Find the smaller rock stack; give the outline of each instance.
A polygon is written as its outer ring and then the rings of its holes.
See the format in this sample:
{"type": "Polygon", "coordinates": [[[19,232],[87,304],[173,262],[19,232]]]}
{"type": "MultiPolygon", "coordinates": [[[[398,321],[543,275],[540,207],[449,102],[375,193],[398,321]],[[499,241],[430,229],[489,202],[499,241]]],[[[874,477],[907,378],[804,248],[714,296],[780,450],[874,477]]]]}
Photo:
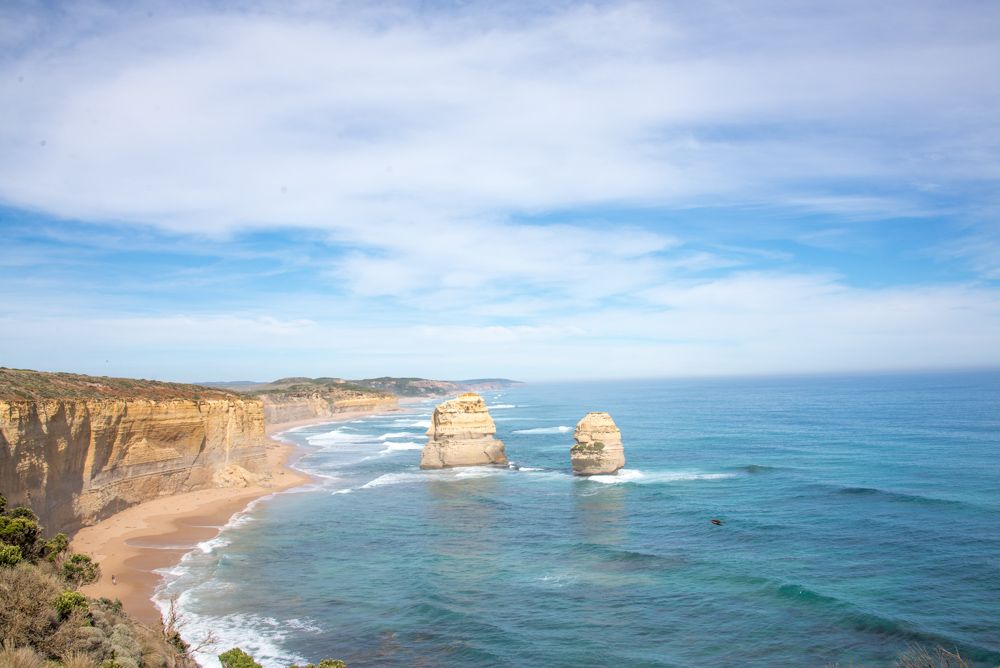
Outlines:
{"type": "Polygon", "coordinates": [[[420,467],[424,469],[435,469],[462,466],[491,465],[506,465],[508,461],[505,455],[503,442],[494,437],[496,427],[481,396],[474,393],[465,393],[436,407],[432,419],[432,423],[427,432],[429,439],[422,452],[420,467]]]}
{"type": "Polygon", "coordinates": [[[575,475],[591,475],[615,473],[625,465],[624,451],[620,431],[609,414],[605,412],[590,412],[578,422],[574,435],[576,443],[571,449],[571,463],[575,475]]]}

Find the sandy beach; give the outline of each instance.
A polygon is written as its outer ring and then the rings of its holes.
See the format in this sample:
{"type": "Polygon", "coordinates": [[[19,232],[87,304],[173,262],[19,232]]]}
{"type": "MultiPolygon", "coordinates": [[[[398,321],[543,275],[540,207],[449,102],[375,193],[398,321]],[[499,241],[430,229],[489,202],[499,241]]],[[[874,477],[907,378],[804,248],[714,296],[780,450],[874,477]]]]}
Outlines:
{"type": "MultiPolygon", "coordinates": [[[[307,483],[311,477],[289,466],[302,454],[296,447],[271,438],[267,455],[272,478],[268,486],[208,489],[155,499],[129,508],[95,525],[81,529],[72,537],[72,549],[92,556],[101,565],[102,577],[98,582],[80,589],[88,596],[118,598],[133,618],[152,626],[160,624],[160,613],[150,599],[161,579],[156,570],[172,566],[199,543],[214,537],[229,520],[256,499],[307,483]]],[[[335,416],[268,425],[266,429],[269,436],[294,427],[351,420],[371,413],[351,412],[335,416]]]]}

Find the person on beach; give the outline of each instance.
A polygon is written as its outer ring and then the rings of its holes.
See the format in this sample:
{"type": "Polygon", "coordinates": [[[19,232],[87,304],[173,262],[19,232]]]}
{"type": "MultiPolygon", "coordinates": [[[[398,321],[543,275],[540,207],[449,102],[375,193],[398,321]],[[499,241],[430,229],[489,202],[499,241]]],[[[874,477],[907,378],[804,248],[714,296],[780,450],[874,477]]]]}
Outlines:
{"type": "Polygon", "coordinates": [[[117,578],[115,574],[112,574],[111,577],[111,581],[112,585],[116,585],[117,583],[117,578]]]}

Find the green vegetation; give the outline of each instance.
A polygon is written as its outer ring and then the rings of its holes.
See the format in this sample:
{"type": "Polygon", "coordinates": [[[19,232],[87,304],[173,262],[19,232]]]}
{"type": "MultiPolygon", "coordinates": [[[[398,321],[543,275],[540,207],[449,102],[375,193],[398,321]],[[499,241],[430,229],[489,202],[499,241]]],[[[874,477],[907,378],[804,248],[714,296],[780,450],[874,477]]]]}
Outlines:
{"type": "Polygon", "coordinates": [[[55,604],[56,611],[63,620],[67,617],[76,609],[87,607],[87,598],[75,590],[65,590],[57,598],[55,604]]]}
{"type": "Polygon", "coordinates": [[[347,668],[347,664],[341,660],[325,659],[316,664],[308,664],[302,667],[293,664],[290,668],[347,668]]]}
{"type": "MultiPolygon", "coordinates": [[[[238,648],[234,648],[218,656],[223,668],[262,668],[249,654],[238,648]]],[[[347,668],[347,664],[341,660],[329,659],[325,659],[316,664],[309,664],[300,667],[294,664],[288,668],[347,668]]]]}
{"type": "Polygon", "coordinates": [[[249,654],[238,648],[233,648],[223,653],[218,656],[223,668],[262,668],[249,654]]]}
{"type": "Polygon", "coordinates": [[[584,454],[596,454],[602,452],[605,446],[604,442],[598,442],[596,441],[591,443],[580,443],[574,444],[571,448],[571,453],[584,454]]]}
{"type": "Polygon", "coordinates": [[[223,390],[188,384],[170,383],[148,380],[90,376],[78,374],[44,372],[0,367],[0,400],[79,399],[128,399],[141,398],[162,400],[175,399],[239,398],[235,394],[223,390]]]}
{"type": "Polygon", "coordinates": [[[75,553],[69,555],[62,564],[62,574],[64,579],[69,583],[76,585],[88,584],[99,580],[99,568],[88,555],[75,553]]]}
{"type": "Polygon", "coordinates": [[[355,380],[327,377],[312,378],[304,377],[286,377],[267,383],[240,382],[228,383],[212,383],[213,387],[255,396],[309,396],[318,393],[332,393],[342,394],[343,398],[388,395],[404,397],[431,397],[444,396],[470,390],[474,391],[509,387],[521,383],[505,379],[478,379],[462,381],[436,380],[412,377],[381,377],[355,380]]]}
{"type": "Polygon", "coordinates": [[[0,496],[0,637],[4,643],[0,653],[0,668],[169,668],[193,668],[193,661],[164,638],[165,633],[136,624],[124,613],[120,601],[90,599],[77,590],[80,585],[97,581],[100,569],[88,556],[69,552],[69,541],[63,533],[46,540],[43,531],[34,513],[22,506],[7,510],[6,498],[0,496]]]}

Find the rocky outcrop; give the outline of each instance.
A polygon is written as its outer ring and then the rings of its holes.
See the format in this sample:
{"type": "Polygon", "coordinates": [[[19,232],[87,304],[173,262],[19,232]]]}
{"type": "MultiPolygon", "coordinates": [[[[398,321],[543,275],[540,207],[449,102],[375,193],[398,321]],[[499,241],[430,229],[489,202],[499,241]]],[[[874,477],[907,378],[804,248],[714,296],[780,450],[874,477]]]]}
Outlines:
{"type": "Polygon", "coordinates": [[[0,399],[0,491],[14,503],[28,504],[40,517],[49,532],[66,531],[94,523],[126,507],[153,498],[208,487],[253,484],[267,477],[263,404],[259,400],[218,394],[210,396],[163,399],[139,398],[70,398],[0,399]]]}
{"type": "Polygon", "coordinates": [[[576,443],[571,449],[571,461],[574,474],[583,475],[611,474],[625,466],[624,451],[620,431],[609,414],[605,412],[590,412],[578,422],[574,435],[576,443]]]}
{"type": "Polygon", "coordinates": [[[503,442],[494,437],[496,427],[481,396],[474,393],[466,393],[453,400],[443,402],[434,411],[431,425],[427,432],[429,439],[422,452],[420,467],[424,469],[435,469],[462,466],[491,465],[507,465],[503,442]]]}
{"type": "Polygon", "coordinates": [[[260,398],[263,402],[264,415],[268,424],[280,424],[316,418],[333,417],[340,414],[354,412],[375,412],[397,408],[398,400],[395,396],[379,394],[349,397],[340,397],[334,394],[318,391],[304,396],[280,394],[263,394],[260,398]]]}

